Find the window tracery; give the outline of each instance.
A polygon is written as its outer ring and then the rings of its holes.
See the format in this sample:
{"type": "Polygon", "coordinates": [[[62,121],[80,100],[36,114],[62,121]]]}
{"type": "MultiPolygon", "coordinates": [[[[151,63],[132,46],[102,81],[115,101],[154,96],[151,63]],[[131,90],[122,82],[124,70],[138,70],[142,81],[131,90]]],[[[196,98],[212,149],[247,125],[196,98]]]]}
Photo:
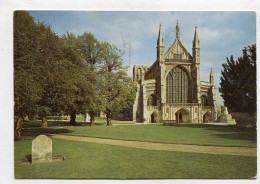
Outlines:
{"type": "Polygon", "coordinates": [[[189,79],[187,73],[183,69],[179,67],[175,67],[175,68],[171,70],[167,76],[166,81],[166,99],[167,103],[189,103],[190,99],[189,98],[189,79]]]}

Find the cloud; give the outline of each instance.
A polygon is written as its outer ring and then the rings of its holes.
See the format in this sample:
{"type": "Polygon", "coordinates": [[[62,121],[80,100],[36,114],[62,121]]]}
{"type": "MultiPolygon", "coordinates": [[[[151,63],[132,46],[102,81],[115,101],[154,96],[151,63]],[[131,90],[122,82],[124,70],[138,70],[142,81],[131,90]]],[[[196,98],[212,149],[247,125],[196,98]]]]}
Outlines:
{"type": "Polygon", "coordinates": [[[31,13],[37,20],[46,21],[51,25],[54,31],[60,35],[68,31],[77,34],[81,34],[84,32],[92,32],[98,40],[107,41],[114,44],[125,51],[124,59],[124,64],[130,66],[128,74],[132,76],[132,68],[134,64],[152,64],[156,59],[156,42],[158,35],[159,25],[162,24],[162,30],[165,43],[165,51],[171,45],[175,38],[175,32],[176,20],[179,20],[180,34],[181,40],[186,49],[192,54],[192,41],[194,37],[195,26],[197,26],[201,50],[201,80],[209,81],[209,76],[210,68],[213,68],[215,79],[215,84],[219,86],[222,64],[226,62],[226,58],[233,54],[235,59],[242,55],[242,50],[244,46],[251,45],[256,43],[256,17],[254,12],[188,12],[175,11],[171,12],[167,11],[135,11],[102,11],[89,11],[85,12],[81,11],[32,11],[31,13]]]}

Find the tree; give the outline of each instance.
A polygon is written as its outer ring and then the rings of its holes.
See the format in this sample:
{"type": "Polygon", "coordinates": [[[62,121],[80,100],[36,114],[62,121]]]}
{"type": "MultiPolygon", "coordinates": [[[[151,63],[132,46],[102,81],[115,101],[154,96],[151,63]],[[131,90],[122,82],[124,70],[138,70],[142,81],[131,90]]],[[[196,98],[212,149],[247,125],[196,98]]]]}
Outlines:
{"type": "MultiPolygon", "coordinates": [[[[15,137],[19,138],[21,133],[24,117],[28,115],[39,114],[42,119],[42,126],[47,127],[47,115],[50,113],[70,112],[73,116],[73,112],[82,112],[87,104],[89,94],[90,94],[94,91],[91,80],[95,80],[91,75],[92,71],[82,60],[80,54],[70,47],[64,44],[63,40],[56,35],[51,29],[50,27],[41,22],[36,23],[27,11],[16,11],[14,14],[14,93],[15,105],[14,109],[15,117],[15,137]]],[[[75,118],[72,118],[72,123],[75,122],[75,118]]]]}
{"type": "Polygon", "coordinates": [[[47,127],[47,114],[54,113],[59,111],[58,105],[61,101],[57,92],[58,90],[59,77],[59,73],[55,72],[59,69],[57,67],[64,61],[67,59],[67,55],[64,52],[64,45],[61,39],[52,31],[50,27],[41,22],[38,22],[37,27],[39,33],[38,35],[37,44],[35,50],[36,62],[39,69],[39,71],[35,80],[41,85],[42,91],[40,98],[37,104],[39,108],[38,114],[42,117],[42,127],[47,127]]]}
{"type": "Polygon", "coordinates": [[[91,80],[90,80],[92,88],[92,92],[88,94],[88,103],[86,107],[86,111],[89,112],[91,125],[94,125],[95,117],[95,116],[101,109],[101,101],[98,88],[98,80],[99,72],[98,68],[102,61],[102,44],[95,38],[93,34],[89,33],[84,33],[81,35],[76,37],[73,33],[68,33],[62,37],[64,41],[65,44],[73,48],[80,54],[82,59],[87,65],[89,70],[84,72],[87,72],[85,73],[91,72],[91,80]]]}
{"type": "Polygon", "coordinates": [[[219,89],[224,101],[225,106],[226,106],[232,111],[242,112],[255,113],[256,111],[256,45],[254,45],[245,47],[243,50],[243,56],[239,57],[237,61],[234,61],[232,54],[230,58],[231,59],[227,58],[227,63],[223,64],[223,69],[221,72],[222,75],[220,79],[221,79],[220,87],[219,89]]]}
{"type": "Polygon", "coordinates": [[[92,70],[86,65],[82,63],[81,65],[76,64],[71,61],[67,60],[66,63],[66,69],[64,66],[64,62],[61,67],[60,65],[60,69],[61,75],[58,77],[63,78],[59,81],[63,81],[58,89],[60,89],[61,90],[57,93],[62,97],[60,97],[62,101],[60,108],[62,111],[71,116],[70,121],[71,124],[74,125],[76,124],[76,114],[80,113],[85,114],[86,112],[92,97],[95,90],[95,88],[92,81],[96,79],[93,79],[92,70]]]}
{"type": "Polygon", "coordinates": [[[37,78],[38,68],[35,62],[35,48],[37,48],[37,39],[38,37],[37,26],[33,19],[28,12],[24,11],[15,11],[14,14],[14,103],[15,101],[14,110],[14,125],[15,139],[20,139],[24,118],[26,115],[35,114],[38,108],[37,103],[42,92],[41,87],[34,79],[37,78]]]}
{"type": "Polygon", "coordinates": [[[80,36],[76,36],[70,32],[65,35],[63,35],[63,39],[66,45],[68,45],[75,49],[81,56],[83,61],[91,68],[95,80],[92,80],[92,86],[95,86],[95,90],[91,93],[86,108],[90,116],[91,125],[95,124],[94,123],[94,116],[102,110],[106,113],[107,117],[107,124],[111,125],[112,111],[119,111],[132,105],[135,94],[135,88],[131,78],[128,77],[126,72],[127,68],[122,66],[122,51],[113,45],[106,42],[100,42],[95,38],[93,34],[89,33],[84,33],[80,36]]]}
{"type": "Polygon", "coordinates": [[[133,104],[135,96],[136,90],[135,85],[132,80],[127,74],[127,67],[123,67],[122,58],[123,52],[115,46],[105,42],[103,44],[103,48],[102,57],[104,62],[101,68],[100,83],[100,91],[102,99],[102,104],[107,120],[107,125],[112,125],[111,119],[113,112],[118,112],[123,109],[129,107],[133,104]]]}

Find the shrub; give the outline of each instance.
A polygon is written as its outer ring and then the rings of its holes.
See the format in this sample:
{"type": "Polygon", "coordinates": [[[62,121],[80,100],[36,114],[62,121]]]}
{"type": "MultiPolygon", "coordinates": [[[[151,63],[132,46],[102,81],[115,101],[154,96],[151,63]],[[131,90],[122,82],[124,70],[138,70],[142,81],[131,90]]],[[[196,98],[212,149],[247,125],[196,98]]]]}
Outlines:
{"type": "Polygon", "coordinates": [[[231,114],[233,118],[234,119],[235,119],[237,123],[236,124],[237,127],[239,128],[246,129],[244,128],[251,129],[255,129],[256,127],[256,114],[252,115],[248,114],[249,113],[234,112],[232,113],[231,114]]]}

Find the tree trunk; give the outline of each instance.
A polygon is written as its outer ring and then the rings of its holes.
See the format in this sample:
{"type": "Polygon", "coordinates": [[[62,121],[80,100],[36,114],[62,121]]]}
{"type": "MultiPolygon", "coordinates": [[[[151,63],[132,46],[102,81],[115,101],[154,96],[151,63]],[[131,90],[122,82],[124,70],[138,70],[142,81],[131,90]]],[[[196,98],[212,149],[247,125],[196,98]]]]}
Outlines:
{"type": "Polygon", "coordinates": [[[111,126],[112,124],[111,120],[112,116],[111,111],[109,110],[107,110],[106,113],[107,122],[107,126],[111,126]]]}
{"type": "Polygon", "coordinates": [[[16,117],[15,120],[14,134],[14,138],[15,140],[19,140],[21,138],[21,134],[23,123],[23,117],[16,117]]]}
{"type": "Polygon", "coordinates": [[[76,125],[76,113],[75,112],[71,112],[70,119],[70,124],[72,125],[76,125]]]}
{"type": "Polygon", "coordinates": [[[93,112],[89,112],[90,118],[90,125],[93,126],[95,125],[95,113],[93,112]]]}
{"type": "Polygon", "coordinates": [[[41,127],[45,128],[48,127],[47,120],[47,115],[43,115],[42,118],[42,122],[41,127]]]}

